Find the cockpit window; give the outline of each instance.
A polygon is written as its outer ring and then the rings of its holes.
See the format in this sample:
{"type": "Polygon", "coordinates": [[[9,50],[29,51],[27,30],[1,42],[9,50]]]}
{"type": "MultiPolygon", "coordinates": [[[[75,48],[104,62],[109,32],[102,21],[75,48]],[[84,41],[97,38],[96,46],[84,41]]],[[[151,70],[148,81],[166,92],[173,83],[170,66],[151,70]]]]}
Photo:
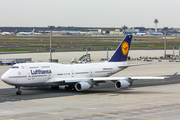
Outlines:
{"type": "Polygon", "coordinates": [[[16,69],[20,68],[17,66],[13,66],[10,68],[15,69],[16,67],[16,69]]]}

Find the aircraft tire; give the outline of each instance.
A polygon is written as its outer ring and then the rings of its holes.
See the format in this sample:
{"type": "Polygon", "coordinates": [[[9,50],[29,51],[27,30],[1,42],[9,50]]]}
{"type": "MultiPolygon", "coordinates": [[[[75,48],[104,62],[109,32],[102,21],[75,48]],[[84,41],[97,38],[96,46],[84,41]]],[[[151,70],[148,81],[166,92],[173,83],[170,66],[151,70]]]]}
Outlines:
{"type": "Polygon", "coordinates": [[[55,86],[55,90],[59,90],[59,86],[55,86]]]}
{"type": "Polygon", "coordinates": [[[71,91],[75,90],[75,88],[71,86],[67,86],[66,85],[65,90],[73,90],[71,91]]]}
{"type": "Polygon", "coordinates": [[[54,90],[59,90],[59,86],[51,86],[51,89],[54,90]]]}
{"type": "Polygon", "coordinates": [[[16,93],[17,95],[21,95],[23,93],[21,91],[17,91],[16,93]]]}

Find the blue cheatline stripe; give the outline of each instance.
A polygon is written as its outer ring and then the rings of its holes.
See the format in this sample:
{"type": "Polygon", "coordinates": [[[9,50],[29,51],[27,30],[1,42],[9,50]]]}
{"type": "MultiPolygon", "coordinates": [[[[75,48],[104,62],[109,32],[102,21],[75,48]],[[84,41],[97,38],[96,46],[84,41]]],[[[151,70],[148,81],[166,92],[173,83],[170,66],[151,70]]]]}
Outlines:
{"type": "Polygon", "coordinates": [[[127,59],[128,53],[130,48],[132,37],[132,35],[127,35],[123,41],[122,42],[117,49],[114,54],[108,62],[117,62],[126,61],[127,59]]]}

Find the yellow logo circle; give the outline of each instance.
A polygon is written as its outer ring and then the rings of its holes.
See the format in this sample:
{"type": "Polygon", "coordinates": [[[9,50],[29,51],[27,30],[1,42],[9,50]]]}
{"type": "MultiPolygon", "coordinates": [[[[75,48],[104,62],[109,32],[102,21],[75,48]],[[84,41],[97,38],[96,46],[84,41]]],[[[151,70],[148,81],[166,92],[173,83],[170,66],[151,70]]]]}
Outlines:
{"type": "Polygon", "coordinates": [[[123,55],[127,55],[127,54],[129,50],[129,44],[127,42],[123,42],[121,47],[123,55]]]}

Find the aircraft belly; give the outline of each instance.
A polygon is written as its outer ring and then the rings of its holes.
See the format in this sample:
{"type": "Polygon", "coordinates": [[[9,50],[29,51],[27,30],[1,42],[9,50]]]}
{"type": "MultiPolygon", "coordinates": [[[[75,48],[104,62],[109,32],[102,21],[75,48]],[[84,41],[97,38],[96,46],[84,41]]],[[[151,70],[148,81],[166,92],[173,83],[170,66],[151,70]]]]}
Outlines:
{"type": "Polygon", "coordinates": [[[22,83],[12,84],[15,86],[21,86],[26,87],[30,87],[43,86],[47,86],[43,84],[45,83],[40,82],[42,83],[22,83]]]}

